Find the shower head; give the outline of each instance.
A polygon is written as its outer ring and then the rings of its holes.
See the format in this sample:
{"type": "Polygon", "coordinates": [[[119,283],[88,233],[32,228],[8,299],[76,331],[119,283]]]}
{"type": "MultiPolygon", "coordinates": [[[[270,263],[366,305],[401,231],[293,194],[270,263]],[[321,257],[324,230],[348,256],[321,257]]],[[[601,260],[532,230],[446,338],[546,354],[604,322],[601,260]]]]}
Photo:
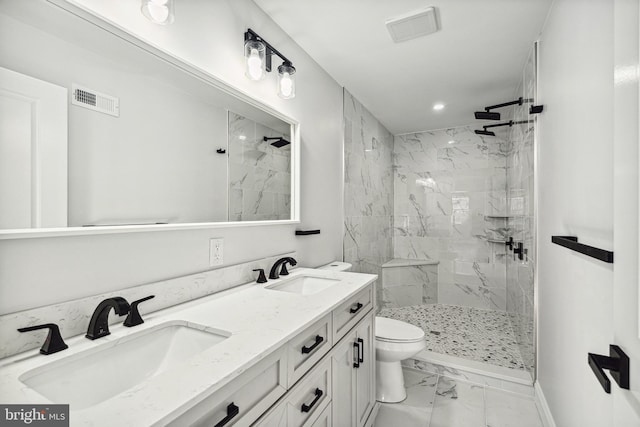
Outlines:
{"type": "Polygon", "coordinates": [[[483,126],[483,130],[475,130],[475,133],[480,135],[495,136],[495,133],[486,129],[491,128],[508,126],[511,127],[514,125],[525,124],[533,123],[533,120],[529,120],[517,121],[510,120],[509,122],[505,122],[496,124],[487,125],[483,126]]]}
{"type": "Polygon", "coordinates": [[[475,112],[474,115],[475,115],[475,119],[482,120],[500,120],[502,115],[498,112],[482,111],[480,112],[475,112]]]}
{"type": "Polygon", "coordinates": [[[513,105],[523,105],[524,102],[532,102],[532,99],[524,99],[521,97],[516,100],[504,103],[489,106],[485,107],[485,111],[479,112],[474,112],[475,119],[482,120],[501,120],[501,115],[497,112],[491,112],[491,110],[513,105]]]}
{"type": "Polygon", "coordinates": [[[281,137],[268,137],[264,136],[263,139],[265,141],[276,140],[270,144],[276,148],[280,148],[282,147],[290,144],[290,141],[287,140],[281,137]]]}

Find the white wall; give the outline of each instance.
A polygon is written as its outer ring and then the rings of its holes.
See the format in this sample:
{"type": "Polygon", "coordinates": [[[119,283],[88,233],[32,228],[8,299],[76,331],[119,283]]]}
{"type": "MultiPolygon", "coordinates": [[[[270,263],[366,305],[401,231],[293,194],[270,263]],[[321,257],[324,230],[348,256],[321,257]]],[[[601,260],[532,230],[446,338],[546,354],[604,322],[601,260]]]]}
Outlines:
{"type": "Polygon", "coordinates": [[[296,251],[302,265],[315,266],[341,257],[342,215],[342,91],[339,85],[325,72],[250,0],[195,0],[176,2],[176,22],[166,28],[152,24],[140,15],[138,0],[112,2],[85,0],[92,6],[158,45],[293,118],[301,122],[301,224],[183,231],[174,231],[0,241],[0,313],[7,313],[89,295],[107,292],[157,280],[209,269],[208,254],[210,237],[224,237],[225,266],[274,254],[296,251]],[[276,82],[273,72],[262,82],[250,82],[243,75],[243,33],[250,26],[291,59],[297,70],[297,99],[286,101],[276,97],[276,82]],[[295,238],[294,229],[299,228],[321,228],[321,235],[295,238]]]}
{"type": "Polygon", "coordinates": [[[556,0],[543,30],[540,43],[539,98],[545,109],[540,118],[538,175],[539,179],[538,227],[539,232],[538,297],[538,379],[557,425],[564,427],[612,426],[612,398],[604,392],[587,364],[587,352],[606,354],[613,337],[612,326],[613,266],[551,243],[551,235],[576,235],[582,243],[613,250],[613,2],[606,0],[556,0]]]}

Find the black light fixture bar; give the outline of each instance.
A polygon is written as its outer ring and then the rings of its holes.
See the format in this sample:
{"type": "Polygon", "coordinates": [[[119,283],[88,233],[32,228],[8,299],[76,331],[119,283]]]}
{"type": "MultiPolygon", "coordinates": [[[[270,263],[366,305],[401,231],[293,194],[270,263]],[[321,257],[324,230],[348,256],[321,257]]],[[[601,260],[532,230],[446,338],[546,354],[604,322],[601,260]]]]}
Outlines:
{"type": "Polygon", "coordinates": [[[272,68],[272,55],[274,54],[281,58],[286,65],[292,65],[292,62],[271,45],[263,38],[255,32],[249,28],[244,34],[244,41],[253,40],[263,42],[266,48],[265,57],[266,61],[265,66],[267,72],[271,72],[272,68]]]}

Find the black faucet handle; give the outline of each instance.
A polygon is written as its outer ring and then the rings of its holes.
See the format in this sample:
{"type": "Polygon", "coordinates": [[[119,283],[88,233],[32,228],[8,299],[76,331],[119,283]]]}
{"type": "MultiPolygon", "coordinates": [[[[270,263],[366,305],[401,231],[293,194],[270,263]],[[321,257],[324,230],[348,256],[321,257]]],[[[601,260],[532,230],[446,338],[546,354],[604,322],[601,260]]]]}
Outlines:
{"type": "Polygon", "coordinates": [[[287,270],[286,262],[282,264],[281,270],[279,274],[282,275],[289,275],[288,268],[287,270]]]}
{"type": "Polygon", "coordinates": [[[17,330],[20,332],[26,332],[48,328],[49,330],[47,337],[43,345],[40,350],[40,353],[46,355],[55,353],[63,350],[68,348],[61,335],[58,325],[51,323],[47,323],[49,324],[44,324],[35,326],[20,328],[17,330]]]}
{"type": "Polygon", "coordinates": [[[140,314],[138,309],[138,305],[142,302],[149,300],[155,297],[155,295],[151,295],[144,298],[135,301],[130,304],[130,310],[127,317],[124,322],[123,325],[127,327],[131,327],[139,325],[144,322],[140,314]]]}
{"type": "Polygon", "coordinates": [[[255,281],[258,283],[266,283],[267,281],[267,280],[264,269],[253,269],[254,272],[258,271],[259,273],[258,279],[255,281]]]}

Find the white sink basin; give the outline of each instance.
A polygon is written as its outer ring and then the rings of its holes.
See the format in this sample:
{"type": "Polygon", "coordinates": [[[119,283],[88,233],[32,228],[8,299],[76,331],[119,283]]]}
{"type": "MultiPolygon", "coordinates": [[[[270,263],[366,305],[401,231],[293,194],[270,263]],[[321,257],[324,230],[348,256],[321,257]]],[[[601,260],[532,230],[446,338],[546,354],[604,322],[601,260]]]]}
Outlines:
{"type": "Polygon", "coordinates": [[[266,289],[276,290],[281,291],[306,295],[314,294],[322,291],[340,282],[340,279],[335,279],[312,276],[300,276],[295,278],[272,285],[266,286],[266,289]]]}
{"type": "Polygon", "coordinates": [[[19,378],[22,382],[54,403],[70,404],[71,409],[80,410],[104,401],[141,383],[145,380],[168,370],[183,363],[189,358],[225,340],[232,334],[183,321],[175,321],[162,324],[152,328],[68,357],[25,373],[19,378]]]}

